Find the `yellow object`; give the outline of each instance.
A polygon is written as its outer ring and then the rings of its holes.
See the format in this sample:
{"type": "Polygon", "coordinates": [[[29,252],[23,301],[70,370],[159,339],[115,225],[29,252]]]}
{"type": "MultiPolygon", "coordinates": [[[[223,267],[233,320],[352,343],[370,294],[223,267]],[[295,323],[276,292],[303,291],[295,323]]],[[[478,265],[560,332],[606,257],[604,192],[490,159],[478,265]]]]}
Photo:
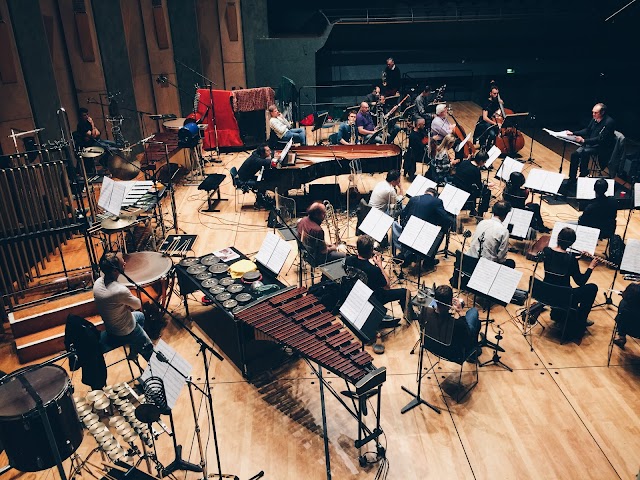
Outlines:
{"type": "Polygon", "coordinates": [[[246,273],[248,272],[257,270],[257,265],[253,262],[249,260],[244,259],[236,262],[231,265],[229,271],[231,277],[235,279],[240,278],[246,273]]]}

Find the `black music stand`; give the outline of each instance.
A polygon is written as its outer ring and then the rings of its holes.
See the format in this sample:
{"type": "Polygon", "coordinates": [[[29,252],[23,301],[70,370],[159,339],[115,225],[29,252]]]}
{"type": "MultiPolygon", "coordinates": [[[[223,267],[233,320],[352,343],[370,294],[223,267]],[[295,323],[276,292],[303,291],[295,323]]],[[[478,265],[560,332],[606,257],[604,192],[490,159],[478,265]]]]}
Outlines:
{"type": "MultiPolygon", "coordinates": [[[[365,344],[373,341],[376,337],[377,332],[386,313],[386,309],[372,294],[367,301],[369,303],[374,307],[371,312],[364,322],[359,327],[357,324],[357,320],[349,318],[340,309],[340,314],[344,321],[343,323],[365,344]]],[[[349,295],[345,301],[345,303],[349,299],[349,295]]]]}
{"type": "Polygon", "coordinates": [[[326,119],[328,116],[328,112],[322,112],[324,113],[316,114],[316,117],[315,115],[312,131],[315,135],[315,144],[318,145],[318,140],[319,134],[318,132],[322,129],[326,119]]]}

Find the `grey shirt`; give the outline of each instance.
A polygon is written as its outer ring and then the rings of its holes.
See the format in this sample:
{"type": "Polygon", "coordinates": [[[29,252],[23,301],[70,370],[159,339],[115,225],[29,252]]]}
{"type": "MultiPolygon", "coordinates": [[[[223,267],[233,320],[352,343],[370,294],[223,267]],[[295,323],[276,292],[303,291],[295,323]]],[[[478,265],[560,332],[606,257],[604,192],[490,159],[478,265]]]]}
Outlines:
{"type": "Polygon", "coordinates": [[[121,336],[127,335],[134,330],[136,323],[131,311],[141,309],[141,301],[131,293],[129,288],[117,281],[113,281],[105,286],[104,277],[100,277],[94,284],[93,291],[96,308],[104,322],[106,331],[112,335],[121,336]]]}
{"type": "Polygon", "coordinates": [[[479,258],[480,238],[483,238],[482,257],[498,263],[503,263],[506,259],[508,251],[509,234],[508,230],[496,216],[482,221],[478,224],[467,253],[470,257],[479,258]]]}

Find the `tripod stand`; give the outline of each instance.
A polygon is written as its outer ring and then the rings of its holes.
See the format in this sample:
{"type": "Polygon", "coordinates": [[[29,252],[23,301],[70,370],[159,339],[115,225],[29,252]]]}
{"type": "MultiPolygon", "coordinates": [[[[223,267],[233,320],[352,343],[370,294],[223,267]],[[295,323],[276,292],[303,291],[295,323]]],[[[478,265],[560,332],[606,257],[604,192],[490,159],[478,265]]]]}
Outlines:
{"type": "Polygon", "coordinates": [[[531,141],[529,157],[525,162],[525,165],[529,163],[534,165],[540,168],[542,168],[540,164],[538,164],[532,156],[532,152],[533,148],[535,135],[536,131],[535,125],[532,123],[535,122],[536,118],[534,114],[530,114],[529,119],[532,122],[531,141]]]}
{"type": "Polygon", "coordinates": [[[421,343],[418,363],[417,376],[417,391],[415,394],[403,385],[401,389],[413,397],[411,401],[401,409],[401,413],[403,414],[420,405],[423,404],[435,411],[436,413],[440,414],[441,410],[428,402],[421,397],[421,385],[424,374],[422,372],[423,368],[424,354],[425,349],[424,346],[424,340],[425,336],[424,327],[420,325],[420,335],[419,342],[421,343]]]}

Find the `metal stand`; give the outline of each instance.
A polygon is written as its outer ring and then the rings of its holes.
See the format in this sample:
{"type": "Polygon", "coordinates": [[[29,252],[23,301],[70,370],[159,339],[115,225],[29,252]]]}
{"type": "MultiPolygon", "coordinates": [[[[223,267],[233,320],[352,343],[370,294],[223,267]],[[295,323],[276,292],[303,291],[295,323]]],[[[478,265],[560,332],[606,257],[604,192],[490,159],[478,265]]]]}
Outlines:
{"type": "Polygon", "coordinates": [[[424,351],[424,347],[423,343],[424,335],[423,327],[421,325],[420,330],[420,343],[421,341],[420,349],[417,373],[417,391],[415,394],[402,385],[401,389],[413,397],[411,401],[401,409],[401,413],[403,414],[422,404],[430,408],[440,415],[441,410],[428,402],[421,397],[421,385],[423,376],[422,369],[423,371],[424,351]]]}
{"type": "MultiPolygon", "coordinates": [[[[500,340],[503,338],[502,333],[503,330],[499,326],[499,331],[497,335],[496,334],[497,343],[495,344],[494,353],[491,359],[479,365],[481,367],[488,365],[493,364],[497,365],[513,373],[513,369],[508,366],[499,359],[502,358],[498,355],[498,351],[505,351],[499,345],[500,340]]],[[[486,335],[485,338],[486,341],[486,335]]]]}
{"type": "Polygon", "coordinates": [[[489,297],[482,296],[490,302],[487,306],[487,318],[484,320],[485,324],[485,331],[480,333],[480,340],[477,347],[481,348],[485,346],[489,347],[497,351],[505,352],[504,348],[503,348],[498,345],[499,341],[498,337],[499,333],[495,338],[498,339],[498,343],[494,343],[488,340],[487,336],[488,332],[488,325],[494,322],[494,320],[490,319],[490,309],[492,305],[489,297]]]}
{"type": "MultiPolygon", "coordinates": [[[[534,125],[532,128],[531,141],[529,158],[525,161],[525,165],[529,163],[535,165],[540,168],[542,168],[540,164],[538,164],[532,156],[532,151],[534,143],[535,134],[536,130],[534,125]]],[[[533,123],[536,119],[535,115],[531,114],[529,118],[533,123]]]]}

